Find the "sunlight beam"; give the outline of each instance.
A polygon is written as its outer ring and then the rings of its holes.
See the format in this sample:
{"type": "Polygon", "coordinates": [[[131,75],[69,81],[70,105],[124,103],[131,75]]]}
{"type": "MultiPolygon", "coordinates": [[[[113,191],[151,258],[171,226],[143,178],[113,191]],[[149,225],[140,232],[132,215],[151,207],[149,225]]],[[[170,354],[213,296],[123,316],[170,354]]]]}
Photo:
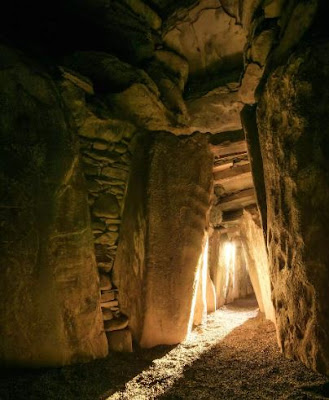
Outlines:
{"type": "Polygon", "coordinates": [[[251,318],[256,317],[258,309],[254,309],[246,311],[240,311],[232,310],[224,307],[208,315],[208,321],[191,332],[188,338],[169,352],[163,358],[155,359],[150,367],[142,372],[126,383],[124,391],[117,391],[105,400],[121,400],[125,399],[129,400],[133,399],[146,400],[153,399],[169,390],[175,383],[179,379],[183,377],[185,368],[192,364],[219,342],[225,338],[228,334],[251,318]]]}

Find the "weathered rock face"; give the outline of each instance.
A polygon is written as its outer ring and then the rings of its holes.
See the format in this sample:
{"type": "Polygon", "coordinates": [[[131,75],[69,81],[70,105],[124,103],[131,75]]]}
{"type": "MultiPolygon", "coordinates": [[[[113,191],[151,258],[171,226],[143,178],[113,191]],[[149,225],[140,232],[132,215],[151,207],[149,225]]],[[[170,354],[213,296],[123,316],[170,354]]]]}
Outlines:
{"type": "Polygon", "coordinates": [[[201,255],[207,212],[209,207],[212,165],[212,155],[209,151],[206,137],[198,135],[184,139],[168,134],[158,134],[151,140],[149,136],[140,138],[140,144],[137,148],[127,195],[127,205],[124,212],[120,243],[114,268],[115,282],[119,289],[119,298],[122,311],[129,316],[130,326],[136,340],[144,347],[150,347],[159,344],[171,344],[180,342],[186,336],[189,327],[192,302],[195,292],[194,283],[201,255]]]}
{"type": "MultiPolygon", "coordinates": [[[[113,284],[111,277],[120,232],[121,216],[124,204],[130,168],[131,154],[131,138],[137,129],[130,122],[114,117],[100,98],[95,96],[92,80],[86,87],[87,78],[62,67],[63,76],[69,79],[62,83],[62,90],[65,95],[65,102],[75,121],[79,137],[82,166],[87,185],[88,201],[91,213],[91,223],[94,239],[96,261],[100,279],[101,301],[104,323],[104,328],[107,333],[110,349],[120,349],[119,343],[121,337],[123,349],[127,349],[127,344],[131,336],[125,329],[128,324],[128,318],[120,312],[120,307],[117,297],[118,290],[113,284]],[[111,335],[107,332],[122,331],[121,333],[111,335]],[[115,337],[115,346],[111,344],[115,337]],[[81,87],[86,93],[81,92],[81,87]]],[[[108,68],[100,69],[104,76],[105,83],[107,78],[108,68]]],[[[113,71],[122,76],[127,76],[127,71],[113,71]]],[[[96,65],[90,71],[99,71],[100,65],[96,65]]],[[[91,73],[93,80],[97,80],[98,74],[91,73]]],[[[110,56],[105,56],[105,60],[112,60],[110,56]]],[[[122,64],[114,58],[117,63],[122,64]]]]}
{"type": "Polygon", "coordinates": [[[2,46],[0,59],[1,111],[0,125],[1,149],[1,236],[1,264],[0,291],[1,295],[0,322],[1,332],[0,359],[7,364],[35,365],[62,365],[107,356],[107,341],[104,333],[100,305],[98,276],[96,269],[85,184],[80,168],[78,143],[74,126],[61,96],[59,85],[39,66],[25,59],[21,55],[2,46]]]}
{"type": "MultiPolygon", "coordinates": [[[[108,109],[125,121],[130,121],[140,128],[152,131],[169,131],[173,133],[190,133],[190,128],[186,126],[187,120],[186,107],[182,97],[182,93],[187,76],[186,68],[187,64],[178,56],[171,52],[158,51],[156,55],[149,64],[147,70],[151,77],[144,71],[122,61],[113,55],[102,52],[77,52],[65,59],[66,65],[91,79],[95,86],[96,92],[102,95],[108,109]]],[[[95,122],[91,120],[88,128],[95,122]]]]}
{"type": "Polygon", "coordinates": [[[237,91],[238,83],[232,83],[212,90],[204,95],[192,100],[187,101],[187,108],[190,115],[190,122],[191,130],[195,131],[216,133],[241,129],[241,125],[240,112],[243,106],[237,91]]]}
{"type": "Polygon", "coordinates": [[[183,9],[173,15],[169,20],[164,30],[163,39],[166,45],[185,57],[188,61],[191,75],[205,74],[205,72],[212,73],[219,70],[226,71],[234,69],[242,66],[242,58],[243,48],[246,42],[246,35],[242,27],[236,23],[236,19],[229,15],[222,6],[220,0],[202,0],[189,9],[183,9]]]}
{"type": "Polygon", "coordinates": [[[329,147],[328,143],[329,109],[329,95],[326,89],[329,81],[329,45],[327,40],[321,43],[303,44],[293,55],[286,66],[277,68],[270,76],[258,110],[258,123],[266,186],[268,247],[273,287],[273,298],[277,316],[277,323],[280,346],[287,356],[301,359],[307,366],[327,374],[329,373],[329,325],[328,285],[329,279],[329,223],[328,204],[329,200],[328,169],[329,147]]]}

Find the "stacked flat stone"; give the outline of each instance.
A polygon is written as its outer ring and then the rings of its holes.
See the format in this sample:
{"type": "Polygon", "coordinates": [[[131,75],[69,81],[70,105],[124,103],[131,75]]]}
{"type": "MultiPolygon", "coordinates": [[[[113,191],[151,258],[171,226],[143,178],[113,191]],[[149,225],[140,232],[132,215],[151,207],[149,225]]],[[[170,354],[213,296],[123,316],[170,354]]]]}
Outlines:
{"type": "Polygon", "coordinates": [[[123,138],[119,141],[114,143],[109,141],[90,138],[80,135],[80,145],[91,213],[91,220],[94,237],[96,259],[99,273],[101,296],[101,306],[103,314],[104,326],[107,336],[110,350],[119,351],[132,351],[132,345],[131,333],[128,328],[128,318],[120,312],[118,297],[118,290],[113,286],[111,275],[117,249],[121,220],[129,174],[131,155],[129,148],[129,139],[123,138]]]}

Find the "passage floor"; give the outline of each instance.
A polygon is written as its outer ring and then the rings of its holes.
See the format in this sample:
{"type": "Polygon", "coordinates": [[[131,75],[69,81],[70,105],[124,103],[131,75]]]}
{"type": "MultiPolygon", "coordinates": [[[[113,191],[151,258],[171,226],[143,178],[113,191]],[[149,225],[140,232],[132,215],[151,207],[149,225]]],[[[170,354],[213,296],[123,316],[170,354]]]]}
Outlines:
{"type": "Polygon", "coordinates": [[[163,346],[148,350],[139,350],[130,354],[119,354],[111,353],[107,359],[98,360],[88,364],[56,369],[28,370],[1,370],[0,400],[27,400],[31,399],[66,400],[169,399],[251,399],[329,399],[329,379],[307,369],[299,362],[285,359],[278,350],[274,325],[259,315],[255,301],[249,298],[237,301],[231,305],[225,306],[209,316],[207,323],[195,329],[185,342],[177,346],[163,346]]]}

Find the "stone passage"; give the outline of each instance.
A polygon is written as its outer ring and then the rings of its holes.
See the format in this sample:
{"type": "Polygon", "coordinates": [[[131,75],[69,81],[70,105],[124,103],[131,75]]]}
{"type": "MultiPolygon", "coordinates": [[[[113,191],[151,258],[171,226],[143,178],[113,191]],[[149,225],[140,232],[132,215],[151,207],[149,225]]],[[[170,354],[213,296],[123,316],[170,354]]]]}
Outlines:
{"type": "Polygon", "coordinates": [[[110,350],[119,350],[132,351],[130,330],[126,329],[128,325],[128,317],[121,313],[118,300],[118,290],[112,283],[112,270],[116,254],[120,230],[122,212],[124,207],[131,160],[130,136],[133,128],[129,124],[118,121],[105,121],[106,126],[101,133],[97,132],[94,125],[87,120],[80,129],[80,146],[87,186],[89,203],[91,215],[91,225],[94,236],[95,254],[100,279],[101,301],[104,323],[104,328],[108,337],[110,350]],[[120,343],[118,330],[125,330],[121,333],[124,346],[120,343]],[[113,130],[122,131],[122,135],[115,135],[113,130]]]}

